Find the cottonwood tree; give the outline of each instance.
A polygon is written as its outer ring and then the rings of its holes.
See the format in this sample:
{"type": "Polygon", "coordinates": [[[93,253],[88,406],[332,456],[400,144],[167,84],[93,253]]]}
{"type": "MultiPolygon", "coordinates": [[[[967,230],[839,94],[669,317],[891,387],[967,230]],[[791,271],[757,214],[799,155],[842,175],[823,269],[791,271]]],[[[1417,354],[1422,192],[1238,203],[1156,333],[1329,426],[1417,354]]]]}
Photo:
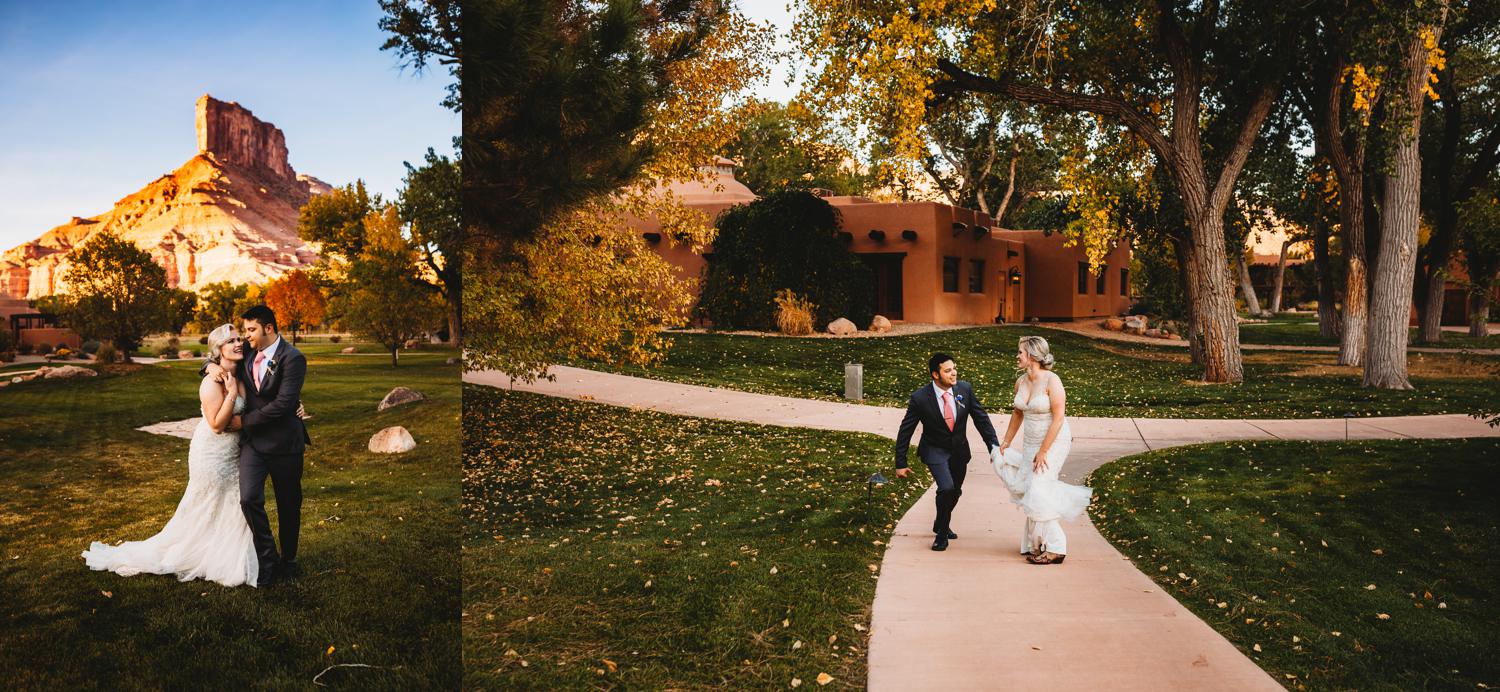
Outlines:
{"type": "Polygon", "coordinates": [[[423,282],[442,297],[447,307],[447,320],[450,344],[462,348],[463,260],[464,256],[462,219],[460,204],[461,179],[459,163],[437,153],[429,147],[422,167],[415,167],[408,163],[404,186],[399,193],[397,207],[410,239],[418,249],[425,270],[422,275],[423,282]]]}
{"type": "Polygon", "coordinates": [[[1462,220],[1459,229],[1459,242],[1468,276],[1468,296],[1472,303],[1469,313],[1469,336],[1481,338],[1489,335],[1488,328],[1489,316],[1492,308],[1491,299],[1497,285],[1497,278],[1500,274],[1500,179],[1493,175],[1480,190],[1459,206],[1459,215],[1462,220]]]}
{"type": "Polygon", "coordinates": [[[1366,387],[1412,390],[1407,369],[1408,322],[1410,318],[1419,236],[1422,167],[1419,146],[1423,109],[1429,88],[1429,78],[1447,15],[1448,0],[1438,0],[1436,8],[1404,7],[1383,25],[1388,32],[1386,41],[1396,56],[1384,78],[1391,86],[1383,101],[1384,109],[1386,171],[1381,187],[1379,258],[1372,275],[1369,332],[1363,382],[1366,387]]]}
{"type": "Polygon", "coordinates": [[[1433,99],[1427,110],[1422,129],[1422,214],[1432,230],[1418,253],[1415,290],[1420,342],[1433,343],[1442,340],[1441,323],[1448,269],[1459,242],[1460,208],[1481,191],[1500,165],[1500,119],[1494,116],[1500,108],[1500,6],[1493,2],[1455,2],[1450,19],[1430,62],[1434,69],[1433,99]]]}
{"type": "Polygon", "coordinates": [[[60,312],[64,323],[85,338],[111,342],[122,355],[124,362],[131,362],[131,353],[139,348],[146,335],[166,329],[169,325],[167,306],[169,294],[165,270],[153,261],[149,253],[107,231],[99,233],[68,254],[68,267],[61,276],[66,289],[60,312]]]}
{"type": "Polygon", "coordinates": [[[1092,114],[1129,131],[1148,146],[1180,195],[1191,236],[1185,250],[1194,336],[1201,339],[1205,381],[1234,382],[1244,379],[1222,219],[1242,166],[1294,60],[1297,35],[1284,30],[1296,9],[1292,3],[1236,2],[1131,2],[1106,7],[1034,3],[999,6],[979,0],[915,3],[847,3],[840,0],[802,0],[797,33],[803,46],[821,60],[814,86],[831,103],[849,103],[856,121],[872,102],[891,102],[906,153],[920,155],[920,129],[929,103],[972,93],[991,94],[1038,106],[1092,114]],[[1209,139],[1223,144],[1206,148],[1209,139]]]}

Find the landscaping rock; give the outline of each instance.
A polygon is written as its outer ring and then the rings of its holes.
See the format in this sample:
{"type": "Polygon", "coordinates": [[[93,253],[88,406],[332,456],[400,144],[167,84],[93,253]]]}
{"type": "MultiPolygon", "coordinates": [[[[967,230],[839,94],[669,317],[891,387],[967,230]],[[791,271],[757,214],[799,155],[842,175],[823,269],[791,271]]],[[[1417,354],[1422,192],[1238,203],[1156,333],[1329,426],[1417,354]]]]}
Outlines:
{"type": "Polygon", "coordinates": [[[1159,329],[1151,328],[1144,331],[1144,336],[1155,338],[1159,338],[1161,336],[1161,332],[1159,329]]]}
{"type": "Polygon", "coordinates": [[[457,357],[448,357],[445,362],[446,365],[458,365],[462,361],[457,357]]]}
{"type": "Polygon", "coordinates": [[[889,331],[892,327],[891,321],[882,315],[875,315],[869,327],[869,331],[877,333],[883,333],[889,331]]]}
{"type": "Polygon", "coordinates": [[[418,391],[402,386],[398,386],[389,392],[378,405],[378,411],[383,411],[389,408],[405,404],[427,400],[425,395],[418,391]]]}
{"type": "Polygon", "coordinates": [[[828,324],[826,331],[831,334],[840,336],[852,334],[858,331],[854,323],[846,318],[838,318],[828,324]]]}
{"type": "Polygon", "coordinates": [[[353,354],[357,352],[356,348],[352,346],[341,349],[341,354],[353,354]]]}
{"type": "Polygon", "coordinates": [[[185,350],[180,350],[177,355],[179,359],[190,359],[196,357],[191,351],[185,350]]]}
{"type": "Polygon", "coordinates": [[[1125,327],[1125,322],[1118,318],[1110,318],[1103,321],[1102,325],[1105,329],[1113,331],[1120,331],[1125,327]]]}
{"type": "Polygon", "coordinates": [[[1138,329],[1143,330],[1147,328],[1147,321],[1145,316],[1139,315],[1133,315],[1124,318],[1123,325],[1125,329],[1138,329]]]}
{"type": "Polygon", "coordinates": [[[52,367],[44,366],[38,369],[36,373],[33,377],[39,377],[47,379],[67,379],[79,377],[92,377],[97,376],[97,372],[92,369],[69,365],[62,365],[64,366],[52,367]]]}
{"type": "Polygon", "coordinates": [[[1177,340],[1179,341],[1184,339],[1181,335],[1174,333],[1169,333],[1165,338],[1172,340],[1177,340]]]}
{"type": "Polygon", "coordinates": [[[419,343],[416,339],[408,339],[404,344],[404,348],[409,350],[418,348],[419,343]]]}
{"type": "Polygon", "coordinates": [[[371,437],[368,446],[369,451],[376,453],[391,454],[403,453],[415,448],[416,444],[410,433],[403,426],[393,426],[381,430],[371,437]]]}

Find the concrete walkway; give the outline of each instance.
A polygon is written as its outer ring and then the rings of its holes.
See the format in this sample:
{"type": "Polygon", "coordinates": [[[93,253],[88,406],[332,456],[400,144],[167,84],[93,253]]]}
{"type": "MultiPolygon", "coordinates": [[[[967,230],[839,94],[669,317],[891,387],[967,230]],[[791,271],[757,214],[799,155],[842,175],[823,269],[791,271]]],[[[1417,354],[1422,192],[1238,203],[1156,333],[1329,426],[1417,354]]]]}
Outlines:
{"type": "MultiPolygon", "coordinates": [[[[932,487],[897,524],[882,563],[872,614],[868,687],[872,690],[954,689],[1281,690],[1281,686],[1224,638],[1167,594],[1109,544],[1086,518],[1067,526],[1070,555],[1061,566],[1033,566],[1018,556],[1024,520],[987,464],[975,461],[952,527],[960,536],[945,553],[931,553],[932,487]]],[[[871,433],[893,438],[903,413],[901,409],[763,395],[559,367],[554,381],[526,385],[492,372],[467,373],[466,382],[675,414],[787,426],[871,433]]],[[[1500,429],[1463,415],[1303,420],[1215,420],[1071,418],[1074,444],[1061,476],[1075,483],[1092,470],[1119,457],[1177,445],[1240,439],[1295,439],[1318,440],[1500,436],[1500,429]]],[[[970,442],[977,459],[985,458],[978,434],[971,429],[970,442]]],[[[925,471],[919,470],[903,482],[931,483],[925,471]]],[[[891,459],[871,460],[890,474],[891,459]]],[[[994,392],[986,397],[997,404],[1008,397],[994,392]]]]}

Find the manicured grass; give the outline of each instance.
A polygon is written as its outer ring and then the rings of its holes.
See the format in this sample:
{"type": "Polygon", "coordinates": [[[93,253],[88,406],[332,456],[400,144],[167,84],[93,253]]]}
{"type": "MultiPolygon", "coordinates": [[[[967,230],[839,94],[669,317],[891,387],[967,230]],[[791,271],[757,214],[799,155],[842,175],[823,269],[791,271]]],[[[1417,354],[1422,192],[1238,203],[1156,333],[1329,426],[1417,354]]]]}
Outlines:
{"type": "MultiPolygon", "coordinates": [[[[0,598],[0,675],[11,689],[162,689],[312,688],[312,678],[333,664],[367,664],[375,668],[341,667],[323,674],[320,683],[378,689],[455,688],[460,684],[459,441],[460,390],[457,367],[442,364],[451,352],[413,354],[395,371],[381,360],[330,355],[327,348],[309,348],[309,377],[303,393],[314,443],[306,455],[300,579],[263,590],[151,575],[128,577],[88,570],[79,554],[92,541],[140,540],[156,533],[171,516],[185,486],[188,441],[137,432],[135,426],[197,415],[197,361],[163,366],[116,366],[99,378],[23,383],[0,392],[0,598]],[[416,450],[400,456],[373,455],[364,449],[371,433],[390,425],[405,425],[419,443],[416,450]],[[424,391],[430,400],[376,413],[377,401],[396,384],[424,391]]],[[[276,520],[269,482],[267,508],[276,520]]]]}
{"type": "MultiPolygon", "coordinates": [[[[1240,327],[1241,342],[1247,344],[1301,346],[1339,346],[1339,340],[1325,338],[1320,335],[1316,321],[1278,321],[1261,324],[1245,324],[1240,327]]],[[[1444,332],[1441,341],[1435,344],[1418,343],[1417,331],[1414,327],[1409,332],[1409,346],[1414,347],[1456,349],[1500,349],[1500,335],[1494,334],[1481,339],[1470,336],[1466,333],[1444,332]]]]}
{"type": "Polygon", "coordinates": [[[898,519],[925,488],[925,481],[894,481],[876,490],[871,515],[866,517],[866,478],[889,463],[891,441],[870,435],[771,427],[671,416],[468,385],[465,389],[464,458],[464,646],[467,687],[518,689],[777,689],[799,680],[813,690],[820,673],[834,677],[828,688],[864,688],[870,611],[883,544],[898,519]]]}
{"type": "Polygon", "coordinates": [[[1494,626],[1500,619],[1500,555],[1494,550],[1500,539],[1500,440],[1466,440],[1327,443],[1277,442],[1214,444],[1153,452],[1110,463],[1090,475],[1096,498],[1090,513],[1101,532],[1141,569],[1288,687],[1319,689],[1473,689],[1500,684],[1500,636],[1494,626]]]}
{"type": "MultiPolygon", "coordinates": [[[[1401,392],[1363,388],[1358,371],[1309,374],[1302,371],[1319,360],[1332,363],[1331,354],[1247,356],[1245,382],[1237,385],[1204,385],[1196,381],[1202,370],[1188,362],[1185,349],[1099,341],[1064,331],[1033,326],[999,326],[890,337],[849,339],[772,337],[689,333],[673,335],[674,345],[663,363],[653,368],[617,368],[618,372],[660,379],[805,398],[840,400],[843,390],[844,363],[863,363],[866,403],[903,407],[912,391],[929,381],[925,362],[935,350],[954,355],[962,378],[973,382],[982,401],[998,411],[1014,392],[1016,339],[1025,334],[1045,335],[1057,360],[1055,369],[1068,388],[1069,413],[1082,416],[1236,418],[1335,417],[1350,413],[1361,416],[1473,412],[1494,399],[1500,364],[1494,358],[1443,354],[1426,358],[1454,359],[1449,371],[1467,376],[1413,377],[1417,390],[1401,392]]],[[[580,363],[586,367],[610,369],[598,364],[580,363]]]]}

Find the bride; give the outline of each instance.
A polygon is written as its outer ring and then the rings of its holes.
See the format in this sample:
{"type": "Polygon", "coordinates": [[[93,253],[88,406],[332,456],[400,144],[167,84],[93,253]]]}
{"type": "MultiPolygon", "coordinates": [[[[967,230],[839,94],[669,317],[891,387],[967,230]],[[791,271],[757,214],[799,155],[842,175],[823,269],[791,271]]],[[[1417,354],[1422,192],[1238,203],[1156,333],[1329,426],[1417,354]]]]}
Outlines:
{"type": "Polygon", "coordinates": [[[1072,438],[1065,412],[1066,395],[1061,380],[1051,369],[1055,361],[1044,338],[1032,336],[1020,338],[1017,363],[1024,372],[1017,380],[1013,411],[1004,439],[992,456],[995,469],[1009,490],[1013,501],[1028,516],[1020,550],[1031,564],[1061,564],[1067,555],[1066,537],[1060,525],[1060,519],[1076,519],[1090,503],[1091,488],[1064,483],[1057,478],[1069,452],[1072,438]],[[1018,430],[1022,431],[1021,451],[1010,446],[1018,430]]]}
{"type": "Polygon", "coordinates": [[[111,546],[96,541],[82,554],[91,570],[110,570],[125,577],[140,573],[175,574],[181,581],[202,578],[227,586],[256,585],[258,568],[250,529],[240,507],[238,462],[240,432],[228,430],[232,418],[243,410],[242,385],[234,378],[235,366],[245,356],[242,342],[233,325],[223,324],[209,334],[208,362],[220,365],[227,375],[209,374],[200,381],[199,393],[203,419],[198,423],[189,446],[187,487],[173,516],[159,533],[147,539],[111,546]]]}

